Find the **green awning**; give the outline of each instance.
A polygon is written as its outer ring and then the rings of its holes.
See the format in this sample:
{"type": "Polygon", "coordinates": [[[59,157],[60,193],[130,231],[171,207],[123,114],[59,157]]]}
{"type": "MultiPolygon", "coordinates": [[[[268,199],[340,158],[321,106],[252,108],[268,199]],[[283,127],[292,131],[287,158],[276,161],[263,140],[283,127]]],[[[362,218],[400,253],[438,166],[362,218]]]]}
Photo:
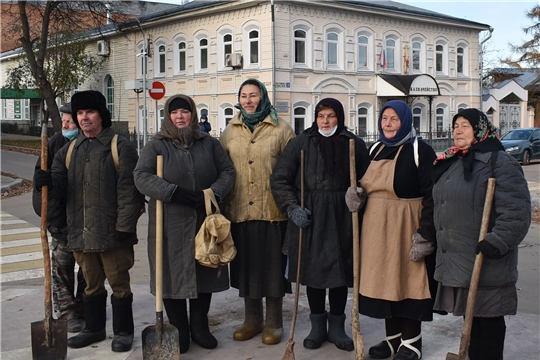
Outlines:
{"type": "Polygon", "coordinates": [[[14,89],[0,88],[0,98],[3,99],[40,99],[41,95],[36,90],[28,89],[19,89],[21,90],[14,89]]]}

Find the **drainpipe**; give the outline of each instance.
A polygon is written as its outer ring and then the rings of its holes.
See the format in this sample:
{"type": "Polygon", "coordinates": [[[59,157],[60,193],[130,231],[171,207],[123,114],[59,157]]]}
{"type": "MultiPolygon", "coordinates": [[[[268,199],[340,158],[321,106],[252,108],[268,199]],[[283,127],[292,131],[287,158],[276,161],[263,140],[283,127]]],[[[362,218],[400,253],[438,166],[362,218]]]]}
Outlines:
{"type": "Polygon", "coordinates": [[[274,0],[271,0],[271,31],[272,53],[272,103],[275,107],[276,95],[275,74],[275,25],[274,18],[275,20],[274,11],[274,0]]]}

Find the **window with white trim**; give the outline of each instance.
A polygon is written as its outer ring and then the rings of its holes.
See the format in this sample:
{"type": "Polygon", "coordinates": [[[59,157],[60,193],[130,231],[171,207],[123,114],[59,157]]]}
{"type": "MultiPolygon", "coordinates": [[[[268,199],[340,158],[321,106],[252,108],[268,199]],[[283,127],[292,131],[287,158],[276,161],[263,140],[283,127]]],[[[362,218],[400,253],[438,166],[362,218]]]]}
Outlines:
{"type": "Polygon", "coordinates": [[[218,70],[231,69],[226,64],[227,55],[233,54],[234,45],[233,47],[233,35],[231,29],[225,28],[218,31],[217,39],[218,41],[217,62],[217,66],[218,70]]]}
{"type": "Polygon", "coordinates": [[[305,129],[306,121],[306,108],[304,107],[299,106],[299,107],[294,108],[293,112],[294,114],[294,130],[296,135],[298,135],[305,129]]]}
{"type": "Polygon", "coordinates": [[[301,29],[296,29],[298,30],[294,30],[294,64],[306,64],[306,40],[307,38],[306,31],[301,29]]]}
{"type": "Polygon", "coordinates": [[[426,68],[425,47],[425,40],[420,37],[416,37],[412,39],[410,54],[411,60],[410,64],[410,68],[413,74],[416,73],[424,73],[426,68]]]}
{"type": "Polygon", "coordinates": [[[175,72],[178,73],[185,72],[186,70],[186,42],[184,38],[178,38],[175,43],[176,43],[176,57],[175,61],[176,65],[175,68],[175,72]]]}
{"type": "Polygon", "coordinates": [[[456,53],[456,72],[458,76],[467,76],[469,72],[468,69],[469,64],[468,59],[468,45],[465,43],[459,43],[457,44],[456,53]]]}
{"type": "Polygon", "coordinates": [[[368,51],[369,41],[368,37],[364,35],[360,35],[359,37],[358,35],[358,68],[367,68],[368,66],[368,51]]]}
{"type": "Polygon", "coordinates": [[[448,75],[448,66],[447,43],[442,40],[437,40],[435,48],[435,70],[438,75],[448,75]]]}
{"type": "Polygon", "coordinates": [[[223,116],[225,120],[225,126],[227,126],[234,116],[234,111],[233,107],[227,107],[223,109],[223,116]]]}
{"type": "Polygon", "coordinates": [[[253,30],[249,32],[249,54],[250,64],[258,64],[259,62],[259,31],[255,30],[253,30]]]}
{"type": "Polygon", "coordinates": [[[109,111],[111,115],[111,119],[114,119],[114,82],[113,78],[109,75],[107,75],[105,79],[105,90],[106,106],[109,111]]]}
{"type": "Polygon", "coordinates": [[[413,117],[413,126],[417,134],[420,134],[421,129],[422,109],[423,108],[416,106],[418,107],[413,107],[412,111],[413,117]]]}
{"type": "Polygon", "coordinates": [[[361,106],[358,107],[358,120],[357,127],[356,131],[358,136],[362,137],[367,135],[367,126],[369,114],[369,111],[367,107],[361,105],[361,106]]]}
{"type": "Polygon", "coordinates": [[[396,41],[393,39],[387,39],[385,45],[386,43],[386,55],[387,69],[390,70],[395,70],[396,68],[395,58],[396,54],[395,55],[396,45],[396,41]]]}
{"type": "Polygon", "coordinates": [[[243,58],[244,68],[257,69],[260,65],[260,40],[261,34],[259,24],[252,23],[243,27],[243,39],[242,43],[243,51],[243,58]]]}
{"type": "Polygon", "coordinates": [[[344,50],[343,39],[343,31],[338,28],[330,28],[326,30],[325,40],[326,38],[326,65],[327,69],[343,69],[344,50]]]}
{"type": "Polygon", "coordinates": [[[145,53],[144,45],[140,43],[137,47],[137,62],[136,60],[137,68],[137,78],[140,79],[144,77],[144,74],[148,72],[148,58],[145,53]]]}
{"type": "Polygon", "coordinates": [[[208,68],[208,39],[206,38],[202,38],[198,41],[199,47],[199,66],[201,71],[203,70],[207,70],[208,68]]]}
{"type": "Polygon", "coordinates": [[[444,130],[444,124],[446,115],[445,108],[443,107],[438,107],[436,110],[436,127],[437,137],[442,137],[445,135],[444,130]]]}
{"type": "Polygon", "coordinates": [[[158,69],[157,73],[160,75],[165,75],[166,69],[166,48],[164,44],[158,46],[158,69]]]}

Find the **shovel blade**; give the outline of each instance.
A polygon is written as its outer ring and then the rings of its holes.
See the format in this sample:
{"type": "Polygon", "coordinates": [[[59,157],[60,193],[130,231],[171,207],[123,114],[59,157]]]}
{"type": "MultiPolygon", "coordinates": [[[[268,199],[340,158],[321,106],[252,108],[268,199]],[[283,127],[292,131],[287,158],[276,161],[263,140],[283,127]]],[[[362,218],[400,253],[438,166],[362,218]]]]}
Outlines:
{"type": "Polygon", "coordinates": [[[31,332],[32,356],[33,360],[64,360],[67,355],[67,322],[64,320],[57,320],[50,318],[49,321],[45,320],[31,323],[31,332]]]}
{"type": "Polygon", "coordinates": [[[447,353],[446,360],[460,360],[460,359],[459,355],[452,353],[447,353]]]}
{"type": "Polygon", "coordinates": [[[177,328],[175,326],[168,324],[158,324],[161,326],[148,326],[143,330],[142,335],[143,359],[146,360],[180,360],[179,335],[177,328]],[[157,328],[161,327],[161,331],[157,328]]]}

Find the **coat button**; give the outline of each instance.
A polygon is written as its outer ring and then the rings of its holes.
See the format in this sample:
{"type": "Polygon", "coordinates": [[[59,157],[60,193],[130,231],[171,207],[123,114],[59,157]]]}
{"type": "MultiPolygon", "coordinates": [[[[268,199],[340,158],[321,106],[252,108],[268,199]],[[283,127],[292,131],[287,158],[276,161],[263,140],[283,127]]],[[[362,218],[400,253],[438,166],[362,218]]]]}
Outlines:
{"type": "Polygon", "coordinates": [[[251,164],[254,162],[251,160],[249,160],[248,163],[251,164]]]}
{"type": "Polygon", "coordinates": [[[84,160],[87,162],[91,161],[87,158],[84,160]]]}
{"type": "Polygon", "coordinates": [[[254,144],[256,142],[253,140],[251,140],[251,144],[254,144]]]}
{"type": "Polygon", "coordinates": [[[249,205],[253,205],[253,201],[251,201],[250,200],[249,205]]]}

